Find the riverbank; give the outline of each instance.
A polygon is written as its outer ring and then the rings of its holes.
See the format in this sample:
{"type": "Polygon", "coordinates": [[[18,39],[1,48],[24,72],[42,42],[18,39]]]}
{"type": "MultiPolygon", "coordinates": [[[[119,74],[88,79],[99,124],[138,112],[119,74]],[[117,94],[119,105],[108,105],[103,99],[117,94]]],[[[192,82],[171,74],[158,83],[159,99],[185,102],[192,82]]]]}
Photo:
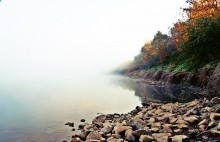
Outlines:
{"type": "Polygon", "coordinates": [[[123,69],[116,70],[115,73],[116,73],[128,76],[131,78],[135,78],[140,79],[147,81],[160,81],[169,83],[173,84],[184,85],[199,87],[203,89],[207,89],[209,93],[215,93],[220,94],[220,63],[216,64],[218,65],[212,65],[208,64],[205,66],[201,68],[196,72],[179,71],[177,72],[169,72],[164,69],[161,66],[161,69],[155,68],[157,69],[146,69],[148,70],[142,69],[137,69],[133,70],[123,69]]]}
{"type": "Polygon", "coordinates": [[[106,142],[104,141],[113,142],[132,141],[149,142],[153,141],[162,142],[170,141],[174,142],[197,141],[220,141],[220,98],[215,97],[211,99],[202,98],[186,103],[169,103],[165,104],[157,103],[143,103],[141,107],[137,106],[134,110],[126,114],[111,114],[101,115],[95,118],[92,122],[92,124],[90,124],[83,122],[78,127],[81,132],[72,136],[72,142],[90,141],[91,142],[106,142]]]}

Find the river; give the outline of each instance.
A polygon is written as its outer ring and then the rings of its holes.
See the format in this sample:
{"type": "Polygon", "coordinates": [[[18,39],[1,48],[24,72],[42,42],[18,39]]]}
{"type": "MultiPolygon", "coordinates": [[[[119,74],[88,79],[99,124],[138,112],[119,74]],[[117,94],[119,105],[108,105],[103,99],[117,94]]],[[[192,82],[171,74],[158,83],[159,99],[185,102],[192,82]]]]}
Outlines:
{"type": "Polygon", "coordinates": [[[1,84],[0,93],[0,111],[1,115],[0,120],[0,142],[48,142],[61,141],[65,140],[70,141],[73,132],[71,127],[64,125],[67,122],[75,122],[75,129],[80,123],[80,119],[84,118],[88,122],[90,123],[94,117],[101,113],[105,114],[110,113],[126,113],[134,109],[137,105],[141,105],[141,102],[149,101],[164,102],[184,101],[191,100],[198,96],[191,97],[192,92],[187,88],[182,88],[176,85],[172,85],[168,84],[151,82],[146,83],[142,81],[120,76],[101,74],[90,77],[82,77],[76,80],[72,79],[62,79],[30,81],[25,81],[18,83],[14,82],[1,84]]]}
{"type": "Polygon", "coordinates": [[[85,118],[88,123],[99,113],[125,113],[133,109],[136,105],[140,105],[140,99],[134,95],[134,91],[125,89],[113,83],[114,78],[118,78],[119,77],[108,75],[97,75],[92,77],[83,77],[79,80],[69,79],[45,81],[41,80],[35,81],[25,81],[17,83],[13,82],[1,84],[0,93],[0,141],[3,142],[44,142],[70,140],[70,137],[73,133],[70,127],[63,125],[69,121],[74,122],[76,127],[78,125],[81,118],[85,118]]]}

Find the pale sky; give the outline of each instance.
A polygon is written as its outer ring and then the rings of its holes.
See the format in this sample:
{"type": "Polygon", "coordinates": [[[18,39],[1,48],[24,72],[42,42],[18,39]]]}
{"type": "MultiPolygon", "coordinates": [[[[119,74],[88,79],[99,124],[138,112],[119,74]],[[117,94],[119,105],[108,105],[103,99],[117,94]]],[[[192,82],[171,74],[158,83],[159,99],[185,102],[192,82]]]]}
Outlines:
{"type": "Polygon", "coordinates": [[[103,72],[115,67],[126,61],[132,60],[134,56],[138,54],[143,44],[147,41],[153,38],[154,34],[159,30],[166,33],[168,29],[180,16],[180,8],[185,0],[95,0],[8,0],[2,0],[0,4],[0,76],[1,80],[20,79],[25,77],[30,78],[65,76],[67,77],[82,74],[86,72],[103,72]]]}

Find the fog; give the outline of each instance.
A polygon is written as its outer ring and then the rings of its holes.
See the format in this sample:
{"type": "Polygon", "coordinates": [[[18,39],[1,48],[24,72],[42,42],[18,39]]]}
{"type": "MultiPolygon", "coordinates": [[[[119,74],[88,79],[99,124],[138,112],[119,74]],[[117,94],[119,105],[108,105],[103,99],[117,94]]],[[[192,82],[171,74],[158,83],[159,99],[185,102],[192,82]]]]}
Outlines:
{"type": "Polygon", "coordinates": [[[184,1],[168,0],[149,1],[145,0],[63,0],[40,0],[36,1],[30,0],[2,0],[0,3],[0,68],[0,78],[2,83],[29,80],[67,79],[66,78],[80,79],[84,76],[91,76],[91,74],[104,73],[116,66],[126,61],[132,60],[146,41],[152,39],[155,33],[159,30],[166,33],[173,22],[179,18],[180,7],[184,1]]]}

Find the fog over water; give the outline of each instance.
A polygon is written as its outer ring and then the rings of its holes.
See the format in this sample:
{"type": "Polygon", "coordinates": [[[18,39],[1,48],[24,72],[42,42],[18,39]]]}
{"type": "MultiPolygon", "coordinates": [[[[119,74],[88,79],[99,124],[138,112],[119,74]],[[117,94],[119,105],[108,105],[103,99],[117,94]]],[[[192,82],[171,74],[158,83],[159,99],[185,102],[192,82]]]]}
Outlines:
{"type": "Polygon", "coordinates": [[[131,60],[137,54],[144,43],[148,40],[152,39],[155,33],[159,30],[166,33],[171,24],[179,18],[180,7],[184,0],[179,1],[173,0],[164,1],[162,0],[155,1],[137,0],[113,0],[109,1],[105,0],[79,0],[65,0],[61,1],[55,0],[44,0],[32,1],[28,0],[10,1],[2,0],[0,4],[0,53],[1,81],[33,79],[58,78],[66,78],[75,77],[83,74],[104,72],[126,61],[131,60]]]}
{"type": "Polygon", "coordinates": [[[184,1],[168,0],[147,1],[147,0],[64,0],[40,0],[36,1],[26,0],[2,0],[0,3],[0,105],[0,142],[45,141],[59,141],[67,139],[72,134],[71,129],[63,124],[68,121],[74,121],[77,125],[80,119],[84,117],[89,121],[99,113],[124,113],[133,109],[136,105],[140,105],[141,101],[135,94],[135,90],[123,88],[111,81],[115,76],[105,75],[111,70],[124,62],[133,60],[133,57],[139,53],[140,49],[145,42],[153,38],[154,34],[159,30],[166,33],[173,22],[175,22],[179,16],[180,7],[184,1]]]}

